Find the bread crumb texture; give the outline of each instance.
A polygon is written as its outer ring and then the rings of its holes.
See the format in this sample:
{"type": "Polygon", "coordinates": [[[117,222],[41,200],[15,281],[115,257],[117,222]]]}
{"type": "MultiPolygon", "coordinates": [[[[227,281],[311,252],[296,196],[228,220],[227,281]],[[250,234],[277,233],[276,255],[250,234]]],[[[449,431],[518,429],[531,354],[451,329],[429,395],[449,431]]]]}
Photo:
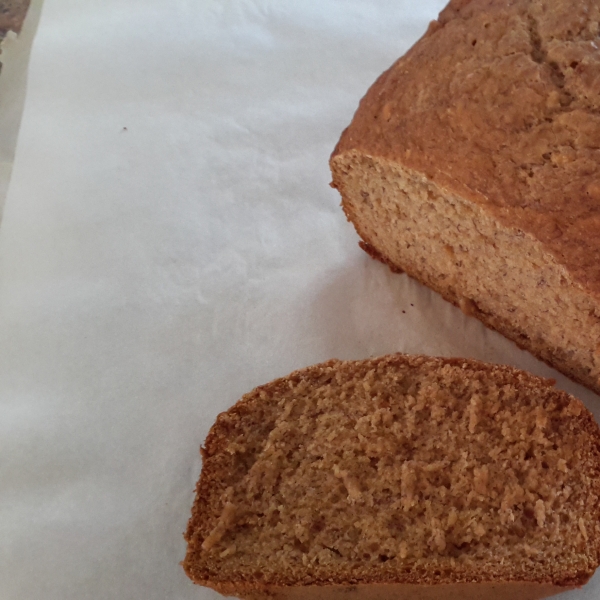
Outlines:
{"type": "Polygon", "coordinates": [[[333,184],[341,192],[345,213],[353,223],[369,252],[440,292],[447,299],[576,380],[600,393],[600,100],[600,3],[594,0],[453,0],[417,43],[372,85],[331,157],[333,184]]]}
{"type": "Polygon", "coordinates": [[[235,593],[236,586],[380,583],[430,583],[496,581],[544,582],[564,586],[585,583],[600,560],[600,435],[591,415],[577,399],[553,388],[549,382],[509,367],[488,365],[476,361],[397,355],[356,362],[332,361],[296,372],[252,391],[218,419],[205,441],[203,467],[187,532],[188,552],[183,567],[195,582],[235,593]]]}

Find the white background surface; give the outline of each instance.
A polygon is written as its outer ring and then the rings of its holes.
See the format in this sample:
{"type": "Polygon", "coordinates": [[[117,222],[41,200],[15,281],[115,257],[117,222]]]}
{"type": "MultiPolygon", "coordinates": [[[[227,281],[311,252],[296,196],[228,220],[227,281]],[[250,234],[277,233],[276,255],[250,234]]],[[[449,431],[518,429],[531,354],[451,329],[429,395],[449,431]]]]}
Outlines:
{"type": "MultiPolygon", "coordinates": [[[[396,351],[468,356],[515,365],[558,379],[558,385],[580,396],[599,417],[600,398],[561,376],[406,277],[393,274],[358,250],[356,235],[341,213],[337,192],[329,188],[328,156],[371,82],[416,40],[442,7],[443,1],[302,0],[46,0],[31,60],[27,101],[0,238],[0,599],[150,599],[217,598],[213,592],[191,585],[178,564],[185,554],[184,532],[200,467],[198,449],[217,414],[255,386],[301,367],[333,357],[360,358],[396,351]]],[[[600,595],[599,577],[584,589],[564,598],[597,600],[600,595]]]]}

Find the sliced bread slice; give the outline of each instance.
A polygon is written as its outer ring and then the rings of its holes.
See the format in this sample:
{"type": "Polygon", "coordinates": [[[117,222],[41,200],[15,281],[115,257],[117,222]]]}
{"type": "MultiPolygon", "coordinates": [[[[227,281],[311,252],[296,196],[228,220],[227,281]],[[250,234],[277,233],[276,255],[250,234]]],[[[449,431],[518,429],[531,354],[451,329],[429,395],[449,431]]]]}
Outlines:
{"type": "Polygon", "coordinates": [[[361,361],[332,361],[298,371],[252,391],[217,419],[202,448],[203,466],[187,534],[188,550],[183,565],[191,580],[225,594],[248,598],[489,598],[540,598],[585,584],[600,562],[600,430],[581,401],[553,387],[551,382],[512,368],[467,360],[397,355],[361,361]]]}

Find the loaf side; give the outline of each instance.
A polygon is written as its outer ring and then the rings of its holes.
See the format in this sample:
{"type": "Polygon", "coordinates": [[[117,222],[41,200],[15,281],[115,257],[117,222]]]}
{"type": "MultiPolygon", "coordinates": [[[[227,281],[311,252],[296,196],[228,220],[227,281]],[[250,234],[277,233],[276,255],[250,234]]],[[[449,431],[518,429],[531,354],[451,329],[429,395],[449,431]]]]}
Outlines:
{"type": "Polygon", "coordinates": [[[600,393],[600,303],[594,295],[574,282],[569,271],[533,236],[513,227],[505,226],[482,206],[442,187],[422,174],[387,160],[366,155],[358,151],[350,151],[333,158],[331,162],[334,179],[343,198],[342,205],[349,220],[354,224],[368,251],[398,271],[403,271],[439,293],[469,315],[474,316],[572,378],[600,393]]]}
{"type": "Polygon", "coordinates": [[[247,600],[484,600],[536,600],[560,594],[575,588],[557,586],[552,584],[532,583],[499,582],[495,583],[468,583],[431,585],[423,584],[378,584],[303,586],[287,587],[265,586],[261,589],[254,589],[250,585],[246,591],[241,588],[217,590],[226,595],[233,593],[247,600]]]}

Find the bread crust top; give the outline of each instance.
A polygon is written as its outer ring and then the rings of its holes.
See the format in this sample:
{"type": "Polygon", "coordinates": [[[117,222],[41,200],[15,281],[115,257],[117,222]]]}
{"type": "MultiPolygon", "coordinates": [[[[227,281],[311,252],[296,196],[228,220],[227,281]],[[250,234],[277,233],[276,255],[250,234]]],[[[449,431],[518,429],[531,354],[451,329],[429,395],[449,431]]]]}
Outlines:
{"type": "Polygon", "coordinates": [[[361,102],[350,126],[344,132],[331,158],[353,150],[394,162],[423,173],[442,187],[484,207],[504,225],[535,237],[567,271],[572,281],[600,299],[600,82],[599,0],[453,0],[430,25],[424,36],[375,82],[361,102]]]}

